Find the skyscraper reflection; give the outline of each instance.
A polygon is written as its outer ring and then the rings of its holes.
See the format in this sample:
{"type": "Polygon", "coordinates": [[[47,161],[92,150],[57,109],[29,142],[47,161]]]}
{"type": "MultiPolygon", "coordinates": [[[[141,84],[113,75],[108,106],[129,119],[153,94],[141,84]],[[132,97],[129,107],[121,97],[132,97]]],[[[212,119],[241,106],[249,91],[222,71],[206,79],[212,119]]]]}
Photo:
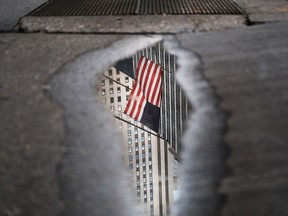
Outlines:
{"type": "Polygon", "coordinates": [[[173,74],[176,68],[175,63],[175,57],[166,53],[161,44],[145,49],[133,56],[134,68],[135,68],[140,55],[145,56],[158,64],[162,61],[161,65],[166,71],[163,76],[160,129],[160,134],[156,133],[149,128],[123,113],[132,88],[134,80],[126,74],[113,67],[104,73],[99,89],[99,93],[101,100],[114,116],[117,123],[122,131],[123,137],[124,162],[131,177],[131,184],[140,202],[146,205],[147,215],[154,216],[171,215],[170,210],[176,196],[178,187],[177,183],[178,181],[179,153],[181,148],[177,137],[182,131],[184,127],[184,121],[188,114],[188,104],[180,89],[176,83],[173,74]]]}

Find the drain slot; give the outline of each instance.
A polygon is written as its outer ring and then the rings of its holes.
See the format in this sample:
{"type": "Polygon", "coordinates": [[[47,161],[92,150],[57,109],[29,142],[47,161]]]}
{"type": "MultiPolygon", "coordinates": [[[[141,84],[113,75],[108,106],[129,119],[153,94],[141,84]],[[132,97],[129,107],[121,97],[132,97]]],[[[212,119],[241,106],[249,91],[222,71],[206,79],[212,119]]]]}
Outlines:
{"type": "Polygon", "coordinates": [[[30,13],[29,16],[90,16],[113,15],[161,15],[165,14],[170,15],[197,14],[235,14],[233,15],[243,14],[242,9],[237,4],[230,0],[159,0],[141,0],[137,1],[133,0],[82,0],[81,2],[76,0],[69,1],[65,0],[53,0],[44,4],[30,13]]]}

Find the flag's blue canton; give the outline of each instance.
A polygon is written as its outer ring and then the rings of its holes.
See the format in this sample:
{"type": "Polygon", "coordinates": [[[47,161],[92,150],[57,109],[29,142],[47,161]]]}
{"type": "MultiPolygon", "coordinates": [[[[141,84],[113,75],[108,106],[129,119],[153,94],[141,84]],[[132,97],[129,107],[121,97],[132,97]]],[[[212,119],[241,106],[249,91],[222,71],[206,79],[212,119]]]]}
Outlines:
{"type": "Polygon", "coordinates": [[[130,58],[128,58],[118,61],[114,67],[120,71],[124,73],[134,79],[135,79],[134,74],[133,64],[133,60],[131,56],[130,58]]]}
{"type": "Polygon", "coordinates": [[[148,127],[152,130],[156,132],[158,132],[159,128],[160,109],[160,108],[152,104],[147,101],[147,103],[146,103],[142,117],[140,121],[142,123],[148,127]]]}

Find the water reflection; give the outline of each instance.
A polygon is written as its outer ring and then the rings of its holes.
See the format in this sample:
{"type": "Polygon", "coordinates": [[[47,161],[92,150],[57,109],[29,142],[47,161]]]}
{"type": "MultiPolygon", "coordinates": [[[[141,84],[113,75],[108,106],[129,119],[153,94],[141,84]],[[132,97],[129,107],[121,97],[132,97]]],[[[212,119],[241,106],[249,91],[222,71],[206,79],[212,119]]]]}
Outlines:
{"type": "Polygon", "coordinates": [[[185,97],[174,79],[174,73],[176,69],[175,61],[175,57],[167,53],[163,48],[162,44],[160,43],[139,52],[132,57],[119,62],[104,73],[99,89],[99,93],[101,100],[115,117],[116,121],[123,133],[124,162],[131,177],[131,185],[137,195],[137,199],[142,203],[146,205],[147,215],[155,216],[172,215],[170,211],[172,205],[178,195],[178,169],[180,165],[179,156],[181,145],[179,141],[179,137],[184,128],[185,119],[187,118],[189,107],[185,97]],[[135,114],[130,110],[136,109],[135,114]],[[143,108],[140,107],[142,102],[143,108]],[[156,80],[159,81],[157,85],[156,80]]]}

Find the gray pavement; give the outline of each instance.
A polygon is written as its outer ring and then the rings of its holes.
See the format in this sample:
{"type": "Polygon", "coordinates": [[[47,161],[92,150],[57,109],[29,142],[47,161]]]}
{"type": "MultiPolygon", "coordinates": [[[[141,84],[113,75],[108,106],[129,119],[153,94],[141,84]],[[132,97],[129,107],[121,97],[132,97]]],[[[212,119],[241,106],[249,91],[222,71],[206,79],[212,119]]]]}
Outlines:
{"type": "Polygon", "coordinates": [[[19,19],[23,16],[24,16],[40,5],[47,1],[48,0],[30,0],[26,1],[20,0],[1,0],[0,3],[0,31],[11,31],[18,22],[19,19]]]}
{"type": "MultiPolygon", "coordinates": [[[[226,159],[227,175],[221,182],[220,191],[226,198],[226,202],[222,204],[222,215],[244,215],[248,216],[259,215],[287,215],[288,211],[287,205],[288,197],[286,181],[288,177],[287,156],[288,152],[287,143],[288,138],[287,129],[288,124],[287,101],[288,65],[286,59],[288,55],[288,22],[261,25],[242,29],[213,33],[183,34],[176,37],[183,47],[199,54],[203,62],[204,74],[210,82],[219,98],[220,107],[227,113],[225,141],[229,153],[226,159]]],[[[204,176],[213,169],[213,165],[202,167],[200,175],[196,169],[190,176],[204,176]]],[[[203,197],[199,195],[199,200],[195,197],[193,201],[197,207],[207,210],[207,202],[203,202],[203,197]]],[[[201,182],[197,182],[195,188],[205,190],[201,182]]],[[[191,164],[196,162],[190,160],[191,164]]]]}
{"type": "Polygon", "coordinates": [[[93,16],[49,17],[37,17],[29,16],[22,18],[19,24],[20,31],[29,33],[33,32],[60,33],[137,33],[151,33],[155,34],[166,33],[190,32],[209,31],[216,31],[233,28],[237,28],[245,26],[247,22],[245,16],[241,15],[178,15],[155,16],[153,15],[142,15],[140,16],[93,16]]]}
{"type": "MultiPolygon", "coordinates": [[[[287,204],[288,200],[287,131],[288,126],[287,107],[288,38],[287,1],[274,1],[258,0],[252,1],[234,0],[246,10],[253,24],[264,22],[264,24],[214,32],[192,33],[176,33],[168,36],[95,34],[0,33],[0,192],[0,215],[11,216],[22,215],[26,216],[121,215],[143,215],[142,209],[138,205],[131,205],[133,195],[125,183],[128,177],[122,174],[119,151],[116,145],[111,145],[110,139],[116,139],[119,134],[110,137],[105,131],[112,131],[111,119],[102,110],[94,96],[95,85],[99,73],[119,59],[128,56],[137,50],[163,38],[168,50],[178,56],[179,69],[177,77],[195,110],[189,121],[189,126],[183,140],[185,148],[183,155],[183,169],[181,175],[182,198],[175,206],[175,211],[180,215],[288,216],[287,204]]],[[[5,7],[1,7],[1,30],[11,30],[18,19],[42,1],[10,1],[4,3],[5,7]]]]}
{"type": "Polygon", "coordinates": [[[285,0],[255,0],[251,1],[245,0],[234,0],[237,4],[243,8],[249,16],[249,20],[250,20],[252,24],[257,23],[271,22],[278,21],[288,20],[288,2],[285,0]]]}

